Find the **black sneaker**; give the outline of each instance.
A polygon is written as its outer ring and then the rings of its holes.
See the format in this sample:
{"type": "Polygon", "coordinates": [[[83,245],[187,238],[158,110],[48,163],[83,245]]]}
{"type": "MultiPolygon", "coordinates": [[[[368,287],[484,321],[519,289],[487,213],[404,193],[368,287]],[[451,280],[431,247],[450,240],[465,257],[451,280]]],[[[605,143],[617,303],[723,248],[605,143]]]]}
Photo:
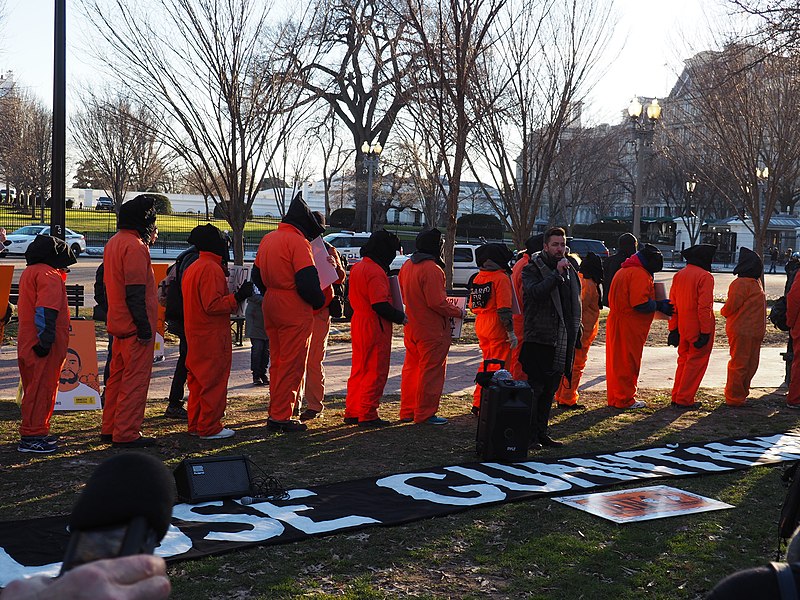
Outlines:
{"type": "Polygon", "coordinates": [[[164,414],[164,417],[168,418],[179,419],[188,419],[188,414],[185,408],[181,405],[173,405],[171,404],[166,407],[164,414]]]}
{"type": "Polygon", "coordinates": [[[308,429],[307,425],[296,420],[292,419],[288,421],[275,421],[271,419],[268,419],[267,424],[267,428],[272,431],[289,432],[302,432],[308,429]]]}
{"type": "Polygon", "coordinates": [[[476,406],[473,405],[471,408],[471,414],[476,417],[478,417],[480,412],[480,407],[476,406]]]}
{"type": "Polygon", "coordinates": [[[111,434],[100,434],[99,439],[100,443],[112,443],[113,441],[113,435],[111,434]]]}
{"type": "Polygon", "coordinates": [[[378,418],[379,419],[375,419],[366,421],[359,421],[358,424],[359,427],[370,428],[376,428],[383,427],[391,425],[390,421],[378,418]]]}
{"type": "Polygon", "coordinates": [[[342,422],[346,425],[356,425],[360,422],[359,421],[358,417],[344,417],[342,422]]]}
{"type": "Polygon", "coordinates": [[[265,375],[261,377],[260,380],[262,384],[268,386],[270,382],[268,376],[265,375]]]}
{"type": "Polygon", "coordinates": [[[586,406],[582,404],[572,404],[558,403],[558,408],[565,411],[572,410],[585,410],[586,406]]]}
{"type": "Polygon", "coordinates": [[[26,453],[30,453],[47,454],[56,452],[58,448],[57,442],[51,442],[47,440],[47,436],[25,436],[20,439],[17,449],[19,452],[26,453]]]}
{"type": "Polygon", "coordinates": [[[314,419],[318,417],[322,414],[322,411],[319,411],[311,409],[305,409],[299,416],[299,420],[302,422],[314,419]]]}
{"type": "Polygon", "coordinates": [[[255,386],[263,386],[264,384],[261,378],[257,376],[253,376],[252,382],[254,387],[255,386]]]}
{"type": "Polygon", "coordinates": [[[701,402],[695,402],[689,405],[685,405],[673,402],[671,402],[671,407],[679,410],[686,411],[690,411],[697,410],[701,408],[701,402]]]}
{"type": "Polygon", "coordinates": [[[159,444],[155,438],[151,437],[140,436],[140,437],[134,440],[127,442],[112,442],[112,446],[116,448],[142,448],[156,446],[159,444]]]}

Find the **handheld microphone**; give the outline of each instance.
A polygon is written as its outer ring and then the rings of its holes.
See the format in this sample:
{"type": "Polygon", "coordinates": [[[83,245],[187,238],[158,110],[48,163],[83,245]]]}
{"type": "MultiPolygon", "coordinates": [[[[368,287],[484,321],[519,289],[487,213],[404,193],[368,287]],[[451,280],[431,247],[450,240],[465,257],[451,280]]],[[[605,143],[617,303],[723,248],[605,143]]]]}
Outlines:
{"type": "Polygon", "coordinates": [[[176,495],[174,480],[171,474],[159,459],[143,453],[129,453],[115,456],[105,461],[95,470],[75,504],[69,522],[70,538],[61,570],[62,574],[79,565],[98,560],[144,553],[151,554],[168,530],[176,495]]]}

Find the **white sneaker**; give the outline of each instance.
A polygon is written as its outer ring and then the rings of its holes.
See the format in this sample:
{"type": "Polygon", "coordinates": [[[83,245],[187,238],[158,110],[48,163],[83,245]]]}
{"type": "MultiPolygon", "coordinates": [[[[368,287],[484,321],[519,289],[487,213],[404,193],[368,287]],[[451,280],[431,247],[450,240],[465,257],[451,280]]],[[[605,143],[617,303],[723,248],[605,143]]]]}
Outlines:
{"type": "Polygon", "coordinates": [[[235,431],[224,427],[221,431],[216,434],[207,436],[198,436],[203,440],[212,440],[229,438],[235,436],[235,431]]]}
{"type": "Polygon", "coordinates": [[[643,401],[635,401],[632,405],[627,408],[630,409],[635,409],[646,408],[647,404],[643,401]]]}

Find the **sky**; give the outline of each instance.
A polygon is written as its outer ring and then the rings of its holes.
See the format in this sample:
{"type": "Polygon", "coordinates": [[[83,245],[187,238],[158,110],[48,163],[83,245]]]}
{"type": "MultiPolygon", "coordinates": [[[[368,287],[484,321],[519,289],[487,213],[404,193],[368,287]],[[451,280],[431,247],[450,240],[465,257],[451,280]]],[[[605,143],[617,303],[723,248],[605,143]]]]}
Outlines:
{"type": "MultiPolygon", "coordinates": [[[[725,0],[662,0],[648,4],[637,0],[615,0],[619,21],[614,31],[612,45],[620,49],[616,58],[609,57],[610,66],[592,92],[583,112],[589,123],[607,122],[616,123],[634,95],[650,98],[667,95],[680,71],[684,60],[703,47],[703,40],[708,38],[709,22],[719,10],[725,0]]],[[[49,105],[52,101],[52,68],[53,0],[6,0],[5,16],[0,26],[0,74],[12,69],[18,83],[28,88],[49,105]]],[[[91,80],[92,69],[78,57],[84,40],[93,34],[82,26],[73,0],[67,0],[68,23],[67,86],[91,80]]]]}

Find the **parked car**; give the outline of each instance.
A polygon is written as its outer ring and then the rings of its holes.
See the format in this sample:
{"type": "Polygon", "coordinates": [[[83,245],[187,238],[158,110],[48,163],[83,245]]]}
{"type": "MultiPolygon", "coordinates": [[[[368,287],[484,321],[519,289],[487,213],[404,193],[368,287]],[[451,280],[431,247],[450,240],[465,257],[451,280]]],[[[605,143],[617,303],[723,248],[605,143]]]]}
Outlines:
{"type": "MultiPolygon", "coordinates": [[[[50,235],[50,228],[47,224],[34,225],[24,226],[5,236],[10,243],[7,248],[9,254],[24,254],[30,244],[37,235],[50,235]]],[[[84,235],[80,234],[69,229],[65,229],[65,240],[72,250],[76,257],[86,251],[86,243],[84,235]]]]}
{"type": "MultiPolygon", "coordinates": [[[[466,244],[456,244],[454,248],[454,260],[453,287],[466,287],[469,280],[472,275],[479,271],[475,257],[475,251],[480,245],[466,244]]],[[[396,275],[404,263],[410,259],[410,255],[398,255],[390,265],[390,275],[396,275]]]]}
{"type": "Polygon", "coordinates": [[[594,239],[570,238],[569,236],[566,241],[567,245],[570,249],[571,253],[579,255],[581,259],[585,258],[588,253],[592,252],[602,258],[609,256],[609,251],[603,241],[594,239]]]}
{"type": "Polygon", "coordinates": [[[94,209],[98,211],[105,210],[110,211],[114,211],[114,205],[113,200],[109,197],[99,197],[97,201],[95,202],[94,209]]]}
{"type": "Polygon", "coordinates": [[[369,233],[365,232],[339,231],[341,232],[332,233],[322,238],[337,250],[341,256],[347,259],[347,266],[348,270],[354,264],[361,260],[360,251],[361,247],[365,245],[370,237],[369,233]]]}

